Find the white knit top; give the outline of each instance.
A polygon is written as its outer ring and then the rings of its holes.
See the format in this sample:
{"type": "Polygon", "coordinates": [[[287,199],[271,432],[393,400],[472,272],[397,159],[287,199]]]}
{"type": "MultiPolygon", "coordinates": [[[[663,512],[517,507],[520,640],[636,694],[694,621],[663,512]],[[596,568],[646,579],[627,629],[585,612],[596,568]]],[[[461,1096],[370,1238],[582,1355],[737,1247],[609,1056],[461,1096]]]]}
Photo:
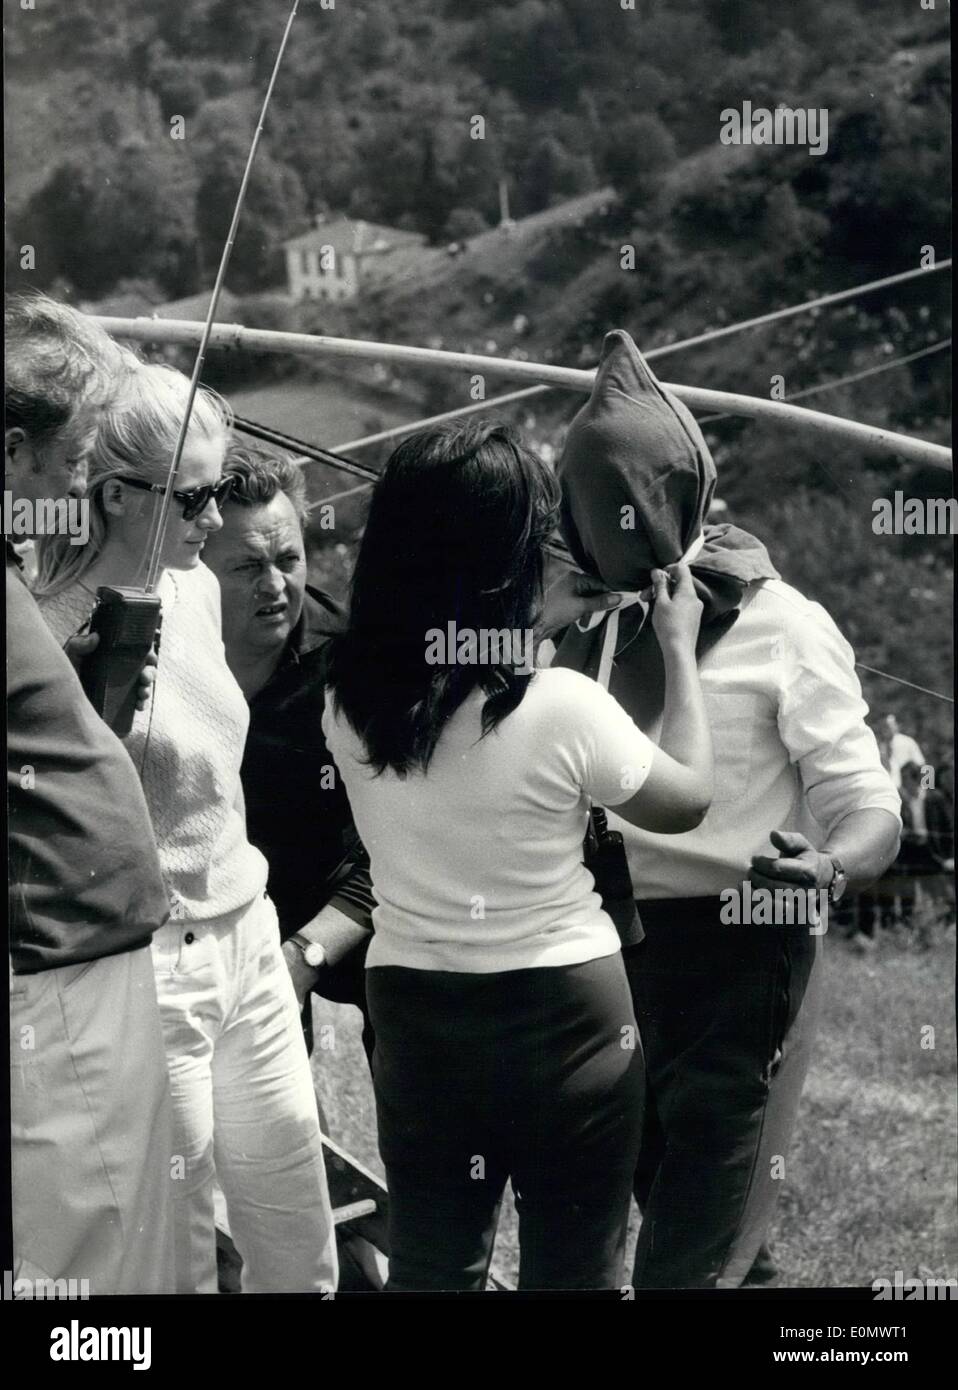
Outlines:
{"type": "Polygon", "coordinates": [[[580,964],[616,953],[621,943],[582,858],[590,801],[610,807],[631,800],[648,775],[656,749],[607,691],[589,678],[565,668],[535,672],[518,707],[482,738],[483,691],[474,690],[445,725],[427,772],[411,772],[402,779],[389,768],[377,776],[367,762],[365,746],[327,693],[323,726],[331,753],[342,776],[358,831],[369,854],[377,904],[366,966],[401,966],[428,970],[483,973],[580,964]]]}
{"type": "MultiPolygon", "coordinates": [[[[266,890],[267,861],[248,841],[240,771],[249,719],[248,704],[227,665],[222,641],[219,584],[209,569],[200,563],[194,570],[166,571],[159,587],[163,614],[158,670],[152,702],[152,727],[149,708],[135,715],[133,728],[124,742],[141,776],[175,920],[207,920],[241,908],[266,890]]],[[[78,582],[56,595],[38,599],[45,620],[61,645],[87,621],[95,604],[94,594],[78,582]]]]}

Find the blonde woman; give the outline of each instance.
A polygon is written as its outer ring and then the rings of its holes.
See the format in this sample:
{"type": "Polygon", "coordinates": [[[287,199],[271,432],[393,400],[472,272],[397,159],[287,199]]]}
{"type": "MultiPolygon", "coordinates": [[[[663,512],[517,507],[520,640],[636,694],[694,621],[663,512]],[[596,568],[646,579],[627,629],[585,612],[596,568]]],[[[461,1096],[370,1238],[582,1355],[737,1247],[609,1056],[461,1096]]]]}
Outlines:
{"type": "MultiPolygon", "coordinates": [[[[275,909],[266,895],[267,862],[247,841],[240,769],[249,716],[245,700],[226,663],[221,635],[219,585],[200,560],[206,537],[222,525],[219,509],[230,485],[221,472],[230,431],[229,413],[215,395],[201,391],[195,401],[161,556],[162,641],[151,709],[139,712],[125,744],[142,778],[170,900],[171,920],[153,936],[153,957],[175,1109],[175,1152],[170,1156],[176,1220],[177,1290],[183,1293],[217,1291],[213,1197],[214,1175],[225,1193],[231,1230],[244,1262],[244,1292],[325,1291],[336,1283],[335,1246],[315,1099],[292,986],[281,952],[275,909]]],[[[188,382],[167,366],[142,366],[132,373],[122,399],[102,415],[89,453],[90,541],[81,548],[46,538],[39,557],[38,599],[45,619],[61,644],[84,626],[93,610],[97,586],[141,584],[145,573],[150,535],[187,398],[188,382]]]]}

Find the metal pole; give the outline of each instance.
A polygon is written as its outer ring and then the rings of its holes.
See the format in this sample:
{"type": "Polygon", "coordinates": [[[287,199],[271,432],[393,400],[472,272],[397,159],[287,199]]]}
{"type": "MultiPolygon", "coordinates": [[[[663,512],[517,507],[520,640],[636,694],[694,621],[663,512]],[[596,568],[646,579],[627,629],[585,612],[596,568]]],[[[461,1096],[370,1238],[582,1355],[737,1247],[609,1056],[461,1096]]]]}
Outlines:
{"type": "MultiPolygon", "coordinates": [[[[594,379],[594,371],[442,350],[267,330],[220,324],[212,328],[209,341],[219,348],[287,353],[308,358],[343,357],[500,376],[510,380],[543,383],[589,393],[594,379]]],[[[945,446],[779,401],[673,383],[662,383],[693,410],[729,412],[801,430],[824,441],[843,440],[875,454],[898,457],[941,469],[951,469],[951,451],[945,446]]],[[[110,335],[140,342],[191,344],[201,341],[204,325],[189,321],[100,317],[96,320],[110,335]]]]}

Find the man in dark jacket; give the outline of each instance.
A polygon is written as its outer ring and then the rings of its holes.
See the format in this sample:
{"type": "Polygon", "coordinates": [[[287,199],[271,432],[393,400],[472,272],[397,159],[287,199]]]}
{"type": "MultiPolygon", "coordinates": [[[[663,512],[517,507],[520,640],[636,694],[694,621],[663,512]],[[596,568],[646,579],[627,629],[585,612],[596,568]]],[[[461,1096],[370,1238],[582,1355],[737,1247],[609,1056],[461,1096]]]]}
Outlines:
{"type": "MultiPolygon", "coordinates": [[[[145,800],[134,765],[119,740],[92,710],[69,658],[53,638],[23,580],[18,559],[8,542],[6,570],[11,1061],[11,1102],[14,1268],[17,1296],[43,1297],[49,1280],[81,1281],[73,1295],[172,1292],[171,1149],[168,1078],[149,947],[153,932],[168,918],[169,907],[145,800]]],[[[124,355],[97,327],[69,309],[38,297],[13,302],[6,313],[5,484],[22,522],[36,504],[82,492],[81,459],[91,413],[125,369],[124,355]]]]}
{"type": "Polygon", "coordinates": [[[344,621],[340,607],[329,595],[308,585],[303,531],[306,518],[305,486],[300,469],[278,450],[245,443],[232,444],[224,467],[234,478],[233,490],[223,512],[224,528],[206,542],[203,558],[221,582],[225,656],[250,705],[250,726],[242,771],[249,837],[269,862],[269,892],[277,908],[287,961],[301,1006],[312,989],[327,999],[354,1004],[364,1011],[364,1043],[371,1056],[372,1037],[365,1014],[364,964],[374,904],[366,857],[354,829],[346,794],[322,734],[325,646],[344,621]]]}
{"type": "Polygon", "coordinates": [[[936,906],[936,916],[947,912],[949,879],[954,867],[954,839],[951,810],[944,792],[926,784],[926,767],[910,760],[901,767],[901,784],[903,829],[899,854],[892,869],[894,884],[900,898],[902,926],[909,927],[913,925],[918,883],[936,906]]]}

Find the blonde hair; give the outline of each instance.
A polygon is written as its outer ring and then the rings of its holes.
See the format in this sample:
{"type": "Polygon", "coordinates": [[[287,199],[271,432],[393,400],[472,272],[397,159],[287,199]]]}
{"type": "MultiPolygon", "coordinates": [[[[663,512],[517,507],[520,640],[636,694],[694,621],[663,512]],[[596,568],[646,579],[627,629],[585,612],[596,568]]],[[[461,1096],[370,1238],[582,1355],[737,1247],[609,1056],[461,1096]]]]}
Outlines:
{"type": "MultiPolygon", "coordinates": [[[[130,476],[156,483],[165,483],[189,394],[189,380],[175,368],[159,364],[140,364],[126,375],[118,395],[103,410],[97,422],[87,458],[88,469],[86,494],[89,501],[89,538],[83,546],[72,545],[69,537],[48,534],[38,541],[37,593],[50,596],[79,581],[103,551],[109,527],[102,499],[103,486],[114,477],[130,476]]],[[[232,414],[226,402],[212,390],[202,387],[197,392],[192,409],[188,436],[213,440],[222,434],[225,451],[232,427],[232,414]]]]}

